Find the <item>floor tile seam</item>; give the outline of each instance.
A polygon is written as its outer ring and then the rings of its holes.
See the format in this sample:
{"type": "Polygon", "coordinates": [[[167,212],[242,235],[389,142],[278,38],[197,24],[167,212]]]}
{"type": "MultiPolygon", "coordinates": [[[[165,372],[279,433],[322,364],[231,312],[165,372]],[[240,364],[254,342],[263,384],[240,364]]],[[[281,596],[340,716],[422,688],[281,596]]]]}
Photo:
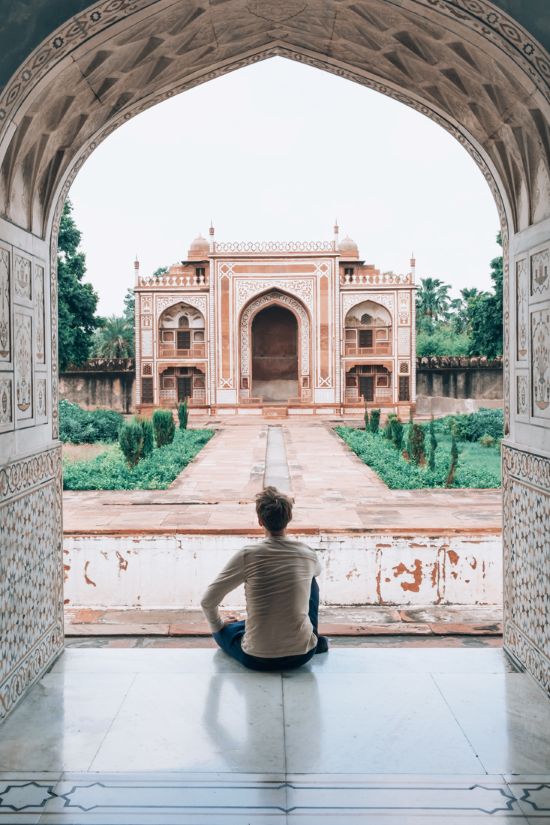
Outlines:
{"type": "Polygon", "coordinates": [[[110,723],[95,752],[88,766],[88,771],[92,772],[92,767],[104,743],[112,729],[114,724],[118,717],[131,689],[138,678],[139,673],[133,673],[132,678],[129,683],[128,686],[121,699],[117,709],[112,718],[110,723]]]}
{"type": "Polygon", "coordinates": [[[475,757],[481,766],[485,774],[489,775],[489,772],[486,767],[469,737],[460,723],[454,711],[444,693],[436,678],[436,674],[430,672],[429,676],[443,700],[455,722],[469,746],[475,757]]]}

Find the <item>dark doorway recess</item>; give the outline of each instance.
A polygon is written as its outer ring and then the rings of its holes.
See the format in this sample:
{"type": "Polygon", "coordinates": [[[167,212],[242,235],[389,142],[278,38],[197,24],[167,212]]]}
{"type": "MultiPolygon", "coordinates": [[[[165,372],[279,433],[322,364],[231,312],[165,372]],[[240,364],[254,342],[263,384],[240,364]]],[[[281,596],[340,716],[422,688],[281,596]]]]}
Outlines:
{"type": "Polygon", "coordinates": [[[252,387],[254,396],[270,402],[286,402],[291,399],[296,399],[298,394],[298,326],[296,318],[292,312],[279,305],[271,305],[260,311],[255,317],[252,324],[252,387]]]}

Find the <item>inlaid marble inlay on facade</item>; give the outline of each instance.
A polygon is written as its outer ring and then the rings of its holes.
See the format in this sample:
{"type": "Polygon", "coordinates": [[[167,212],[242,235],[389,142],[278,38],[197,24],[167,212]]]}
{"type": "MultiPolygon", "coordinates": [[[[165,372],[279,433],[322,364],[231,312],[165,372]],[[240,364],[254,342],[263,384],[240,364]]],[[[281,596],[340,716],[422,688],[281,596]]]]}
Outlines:
{"type": "Polygon", "coordinates": [[[7,362],[11,361],[11,320],[10,297],[10,255],[8,249],[0,248],[0,361],[7,362]]]}
{"type": "Polygon", "coordinates": [[[398,316],[399,324],[406,325],[410,323],[410,292],[400,291],[398,301],[398,316]]]}
{"type": "Polygon", "coordinates": [[[36,379],[36,416],[39,421],[44,421],[47,417],[47,379],[42,377],[36,379]]]}
{"type": "Polygon", "coordinates": [[[16,300],[22,299],[29,302],[32,298],[31,261],[27,258],[20,255],[15,255],[15,272],[14,283],[16,300]]]}
{"type": "Polygon", "coordinates": [[[277,278],[270,275],[265,279],[254,279],[236,278],[235,288],[236,296],[236,309],[238,313],[251,297],[265,290],[267,286],[288,292],[294,295],[313,313],[314,291],[313,287],[314,283],[313,278],[303,278],[299,279],[291,278],[277,278]]]}
{"type": "Polygon", "coordinates": [[[410,332],[408,328],[404,328],[402,329],[398,329],[398,354],[401,356],[405,356],[410,355],[411,347],[411,341],[410,332]]]}
{"type": "Polygon", "coordinates": [[[516,263],[516,330],[517,334],[516,341],[516,361],[523,361],[527,359],[528,353],[529,319],[529,295],[528,278],[527,259],[522,259],[516,263]]]}
{"type": "Polygon", "coordinates": [[[12,382],[12,376],[0,376],[0,431],[4,431],[12,428],[13,418],[12,382]]]}
{"type": "Polygon", "coordinates": [[[62,547],[61,518],[61,449],[54,449],[4,467],[0,471],[0,523],[2,527],[2,574],[0,578],[0,603],[2,607],[2,632],[0,636],[0,719],[6,715],[22,694],[61,649],[63,644],[62,547]]]}
{"type": "Polygon", "coordinates": [[[34,297],[36,317],[35,340],[35,354],[36,362],[40,364],[45,364],[45,317],[44,294],[44,268],[38,264],[35,268],[35,275],[34,282],[35,284],[34,297]]]}
{"type": "Polygon", "coordinates": [[[528,667],[530,671],[546,690],[550,692],[550,624],[548,620],[548,582],[550,578],[550,556],[547,543],[550,532],[550,460],[503,444],[504,488],[504,512],[508,515],[504,521],[504,561],[506,573],[504,587],[504,638],[506,646],[528,667]]]}
{"type": "Polygon", "coordinates": [[[517,377],[517,414],[524,417],[529,415],[529,399],[528,376],[527,374],[519,374],[517,377]]]}
{"type": "Polygon", "coordinates": [[[546,249],[532,255],[531,260],[531,295],[538,300],[547,296],[550,291],[550,277],[549,273],[550,255],[550,250],[546,249]]]}
{"type": "MultiPolygon", "coordinates": [[[[365,296],[364,293],[344,293],[342,297],[342,318],[344,319],[350,309],[357,304],[365,300],[365,296]]],[[[374,302],[379,303],[386,307],[392,314],[394,310],[394,298],[393,294],[375,293],[377,294],[369,294],[368,299],[374,302]]]]}
{"type": "Polygon", "coordinates": [[[533,311],[531,315],[532,343],[532,383],[533,405],[532,413],[534,417],[550,418],[550,307],[542,310],[533,311]]]}
{"type": "Polygon", "coordinates": [[[15,383],[17,420],[33,418],[32,387],[33,360],[32,339],[32,319],[31,315],[18,311],[15,315],[15,383]]]}

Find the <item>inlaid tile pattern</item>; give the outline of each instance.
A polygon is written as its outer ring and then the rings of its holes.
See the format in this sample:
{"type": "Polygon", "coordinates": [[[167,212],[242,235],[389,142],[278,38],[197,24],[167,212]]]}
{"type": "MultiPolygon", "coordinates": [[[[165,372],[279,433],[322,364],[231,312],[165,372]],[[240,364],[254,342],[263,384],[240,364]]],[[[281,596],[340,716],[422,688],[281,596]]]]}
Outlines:
{"type": "Polygon", "coordinates": [[[548,583],[550,579],[550,555],[548,551],[548,538],[550,531],[550,463],[549,459],[503,445],[504,511],[507,515],[504,521],[504,562],[506,572],[504,590],[504,613],[505,617],[504,636],[506,645],[530,670],[550,694],[550,626],[548,620],[548,583]]]}
{"type": "Polygon", "coordinates": [[[4,248],[0,248],[0,361],[7,362],[11,361],[11,316],[10,293],[10,254],[8,250],[4,248]]]}
{"type": "Polygon", "coordinates": [[[218,650],[87,650],[69,649],[3,725],[0,743],[0,822],[113,825],[146,823],[180,825],[291,825],[305,823],[369,822],[386,825],[467,825],[542,822],[550,807],[550,746],[543,733],[550,723],[550,701],[525,673],[513,672],[501,650],[332,650],[296,672],[262,674],[246,671],[218,650]],[[520,712],[528,703],[531,715],[520,712]]]}
{"type": "Polygon", "coordinates": [[[61,501],[60,450],[53,450],[0,469],[0,500],[5,499],[0,509],[0,532],[3,550],[0,554],[0,634],[0,720],[5,716],[63,644],[61,524],[61,501]]]}

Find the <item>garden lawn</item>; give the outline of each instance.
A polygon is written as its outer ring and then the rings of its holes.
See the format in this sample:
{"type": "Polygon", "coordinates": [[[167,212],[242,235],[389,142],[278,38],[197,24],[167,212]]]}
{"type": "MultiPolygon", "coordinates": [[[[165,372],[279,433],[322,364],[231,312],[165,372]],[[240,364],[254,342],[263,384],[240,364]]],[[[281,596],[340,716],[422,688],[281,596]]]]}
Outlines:
{"type": "MultiPolygon", "coordinates": [[[[337,427],[336,431],[361,460],[374,470],[390,489],[411,489],[444,487],[449,468],[451,440],[450,435],[437,433],[438,445],[435,456],[435,470],[431,471],[428,466],[420,467],[408,462],[382,433],[373,434],[362,429],[343,427],[337,427]]],[[[459,452],[458,463],[453,488],[497,488],[501,486],[500,445],[485,447],[477,442],[460,441],[457,445],[459,452]]],[[[428,433],[426,427],[426,451],[428,447],[428,433]]],[[[406,442],[406,427],[404,442],[406,442]]]]}
{"type": "Polygon", "coordinates": [[[74,461],[67,457],[63,458],[63,485],[65,490],[143,490],[166,489],[198,453],[214,434],[213,430],[186,430],[176,430],[173,442],[160,448],[155,448],[149,456],[141,460],[136,467],[130,468],[126,462],[118,444],[109,445],[101,454],[91,459],[74,461]]]}

